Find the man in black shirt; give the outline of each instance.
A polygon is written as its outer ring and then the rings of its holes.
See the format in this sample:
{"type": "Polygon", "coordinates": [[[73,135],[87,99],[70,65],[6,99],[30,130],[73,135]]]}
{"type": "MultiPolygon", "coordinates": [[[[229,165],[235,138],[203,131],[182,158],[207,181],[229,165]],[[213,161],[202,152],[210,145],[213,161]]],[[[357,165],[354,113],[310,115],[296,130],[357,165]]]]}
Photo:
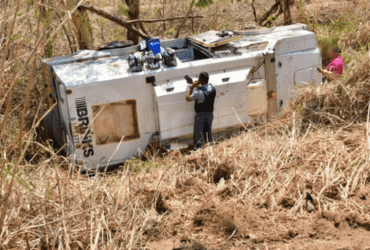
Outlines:
{"type": "Polygon", "coordinates": [[[198,150],[202,145],[201,138],[203,133],[204,139],[208,142],[213,142],[212,134],[211,132],[213,119],[214,103],[216,95],[216,90],[214,86],[210,83],[208,83],[209,79],[209,75],[205,72],[201,72],[198,81],[192,83],[192,85],[186,97],[186,101],[191,101],[195,100],[195,113],[196,111],[194,126],[194,151],[198,150]]]}

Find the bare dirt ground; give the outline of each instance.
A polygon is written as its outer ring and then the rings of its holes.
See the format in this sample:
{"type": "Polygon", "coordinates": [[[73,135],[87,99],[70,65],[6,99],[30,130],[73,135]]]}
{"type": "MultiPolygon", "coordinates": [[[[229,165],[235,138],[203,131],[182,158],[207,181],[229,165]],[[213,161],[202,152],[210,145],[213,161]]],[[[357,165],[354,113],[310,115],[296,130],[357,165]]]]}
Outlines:
{"type": "MultiPolygon", "coordinates": [[[[210,184],[205,181],[205,176],[199,173],[177,178],[175,184],[162,190],[163,198],[172,211],[166,216],[165,225],[160,226],[158,234],[163,237],[156,236],[157,240],[148,245],[148,249],[200,249],[194,243],[181,244],[185,237],[195,239],[209,249],[370,249],[370,240],[369,236],[370,224],[368,215],[370,211],[369,193],[370,189],[367,187],[359,192],[351,194],[351,202],[341,206],[332,212],[329,204],[320,214],[317,200],[312,200],[312,196],[302,192],[301,200],[297,202],[291,189],[287,189],[285,196],[277,197],[280,190],[277,188],[262,199],[245,199],[243,193],[267,182],[268,174],[256,162],[248,162],[243,176],[232,174],[232,166],[225,164],[220,164],[216,169],[209,172],[210,184]],[[307,204],[308,200],[312,201],[314,211],[308,213],[307,204]],[[357,204],[365,209],[355,212],[351,204],[357,204]],[[222,177],[227,180],[226,184],[217,184],[222,177]]],[[[333,188],[325,192],[325,199],[336,201],[341,199],[339,189],[333,188]]],[[[305,184],[317,195],[323,188],[323,183],[319,181],[313,184],[305,184]]],[[[302,168],[295,175],[288,186],[292,188],[300,182],[302,168]]],[[[202,164],[202,157],[190,156],[187,160],[193,163],[195,167],[202,164]]],[[[280,172],[297,166],[294,162],[281,167],[280,172]]],[[[182,157],[178,151],[176,157],[182,157]]],[[[171,158],[175,161],[181,161],[180,159],[171,158]]],[[[155,178],[153,172],[150,176],[155,178]]],[[[220,147],[226,147],[223,143],[220,147]]],[[[148,181],[148,176],[144,177],[148,181]]]]}

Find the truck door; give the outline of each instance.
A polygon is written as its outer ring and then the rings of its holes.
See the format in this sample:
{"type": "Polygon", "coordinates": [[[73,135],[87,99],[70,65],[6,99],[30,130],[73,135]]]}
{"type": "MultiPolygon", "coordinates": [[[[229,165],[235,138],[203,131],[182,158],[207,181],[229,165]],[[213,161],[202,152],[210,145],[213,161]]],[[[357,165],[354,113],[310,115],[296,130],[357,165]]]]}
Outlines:
{"type": "Polygon", "coordinates": [[[322,80],[321,75],[317,71],[317,67],[321,68],[322,63],[319,48],[315,48],[298,52],[289,53],[276,56],[275,62],[276,78],[276,83],[278,102],[278,108],[283,109],[288,105],[290,98],[296,96],[293,90],[295,85],[300,85],[311,82],[315,82],[317,84],[321,84],[322,80]]]}

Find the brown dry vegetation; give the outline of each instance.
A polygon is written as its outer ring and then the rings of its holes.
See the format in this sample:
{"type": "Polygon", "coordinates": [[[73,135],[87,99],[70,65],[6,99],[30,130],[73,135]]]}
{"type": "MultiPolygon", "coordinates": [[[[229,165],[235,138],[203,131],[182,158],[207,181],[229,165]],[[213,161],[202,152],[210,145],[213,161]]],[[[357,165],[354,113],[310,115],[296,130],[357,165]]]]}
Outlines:
{"type": "MultiPolygon", "coordinates": [[[[0,41],[0,174],[0,249],[235,249],[370,249],[370,221],[369,114],[370,70],[369,38],[370,2],[364,1],[325,2],[322,8],[319,1],[307,1],[301,6],[297,0],[292,12],[294,20],[310,24],[322,46],[337,44],[341,47],[346,64],[344,78],[319,87],[305,86],[298,90],[298,98],[289,105],[284,116],[271,123],[248,129],[239,135],[196,152],[175,151],[165,156],[151,150],[146,155],[147,162],[131,161],[112,173],[89,178],[72,169],[67,160],[55,154],[35,129],[47,106],[42,82],[40,59],[44,56],[47,43],[44,34],[38,45],[39,34],[46,23],[37,17],[38,5],[28,5],[29,1],[9,1],[9,6],[3,9],[4,1],[0,2],[0,36],[12,34],[9,53],[5,56],[6,46],[0,41]],[[340,29],[341,15],[356,14],[349,19],[359,25],[349,31],[340,29]],[[13,30],[14,11],[18,13],[13,30]]],[[[181,36],[212,29],[239,29],[247,23],[254,23],[250,3],[219,1],[208,8],[194,13],[204,15],[205,19],[188,20],[181,36]]],[[[185,1],[169,1],[164,10],[161,1],[142,2],[142,15],[144,19],[182,15],[186,12],[185,1]]],[[[93,25],[94,46],[114,40],[123,40],[126,32],[121,28],[90,14],[93,25]]],[[[76,39],[72,31],[72,25],[68,20],[57,33],[52,44],[53,57],[76,50],[76,39]]],[[[172,21],[165,24],[145,24],[148,33],[166,38],[172,37],[179,21],[172,21]]],[[[117,16],[125,18],[118,10],[119,1],[91,2],[117,16]]],[[[268,1],[256,0],[257,11],[260,16],[270,5],[268,1]]],[[[56,16],[48,24],[56,29],[61,23],[56,16]]],[[[59,13],[63,20],[67,15],[62,8],[59,13]]],[[[283,23],[280,16],[275,24],[283,23]]],[[[57,2],[49,9],[54,10],[57,2]]]]}

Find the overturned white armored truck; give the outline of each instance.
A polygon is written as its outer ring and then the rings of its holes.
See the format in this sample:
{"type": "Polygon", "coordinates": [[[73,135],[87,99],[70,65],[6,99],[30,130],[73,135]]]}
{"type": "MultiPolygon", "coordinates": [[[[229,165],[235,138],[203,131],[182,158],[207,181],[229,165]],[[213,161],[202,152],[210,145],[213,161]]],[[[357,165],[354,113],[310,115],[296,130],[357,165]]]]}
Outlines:
{"type": "Polygon", "coordinates": [[[83,164],[88,168],[93,169],[121,163],[145,150],[150,140],[158,140],[164,147],[175,143],[192,144],[194,117],[194,103],[185,100],[189,87],[183,75],[188,75],[195,80],[202,71],[209,72],[210,80],[218,92],[215,101],[213,129],[214,136],[240,129],[243,125],[252,124],[259,120],[266,121],[287,105],[294,86],[312,82],[321,84],[322,78],[316,69],[321,67],[322,61],[315,34],[307,30],[307,25],[297,24],[288,26],[257,30],[222,32],[211,31],[188,38],[161,41],[154,39],[149,42],[145,40],[138,45],[99,51],[79,51],[72,55],[43,59],[45,79],[49,90],[50,104],[56,103],[53,110],[45,117],[45,123],[56,148],[61,148],[75,164],[83,164]],[[276,97],[269,99],[268,94],[274,92],[276,97]]]}

